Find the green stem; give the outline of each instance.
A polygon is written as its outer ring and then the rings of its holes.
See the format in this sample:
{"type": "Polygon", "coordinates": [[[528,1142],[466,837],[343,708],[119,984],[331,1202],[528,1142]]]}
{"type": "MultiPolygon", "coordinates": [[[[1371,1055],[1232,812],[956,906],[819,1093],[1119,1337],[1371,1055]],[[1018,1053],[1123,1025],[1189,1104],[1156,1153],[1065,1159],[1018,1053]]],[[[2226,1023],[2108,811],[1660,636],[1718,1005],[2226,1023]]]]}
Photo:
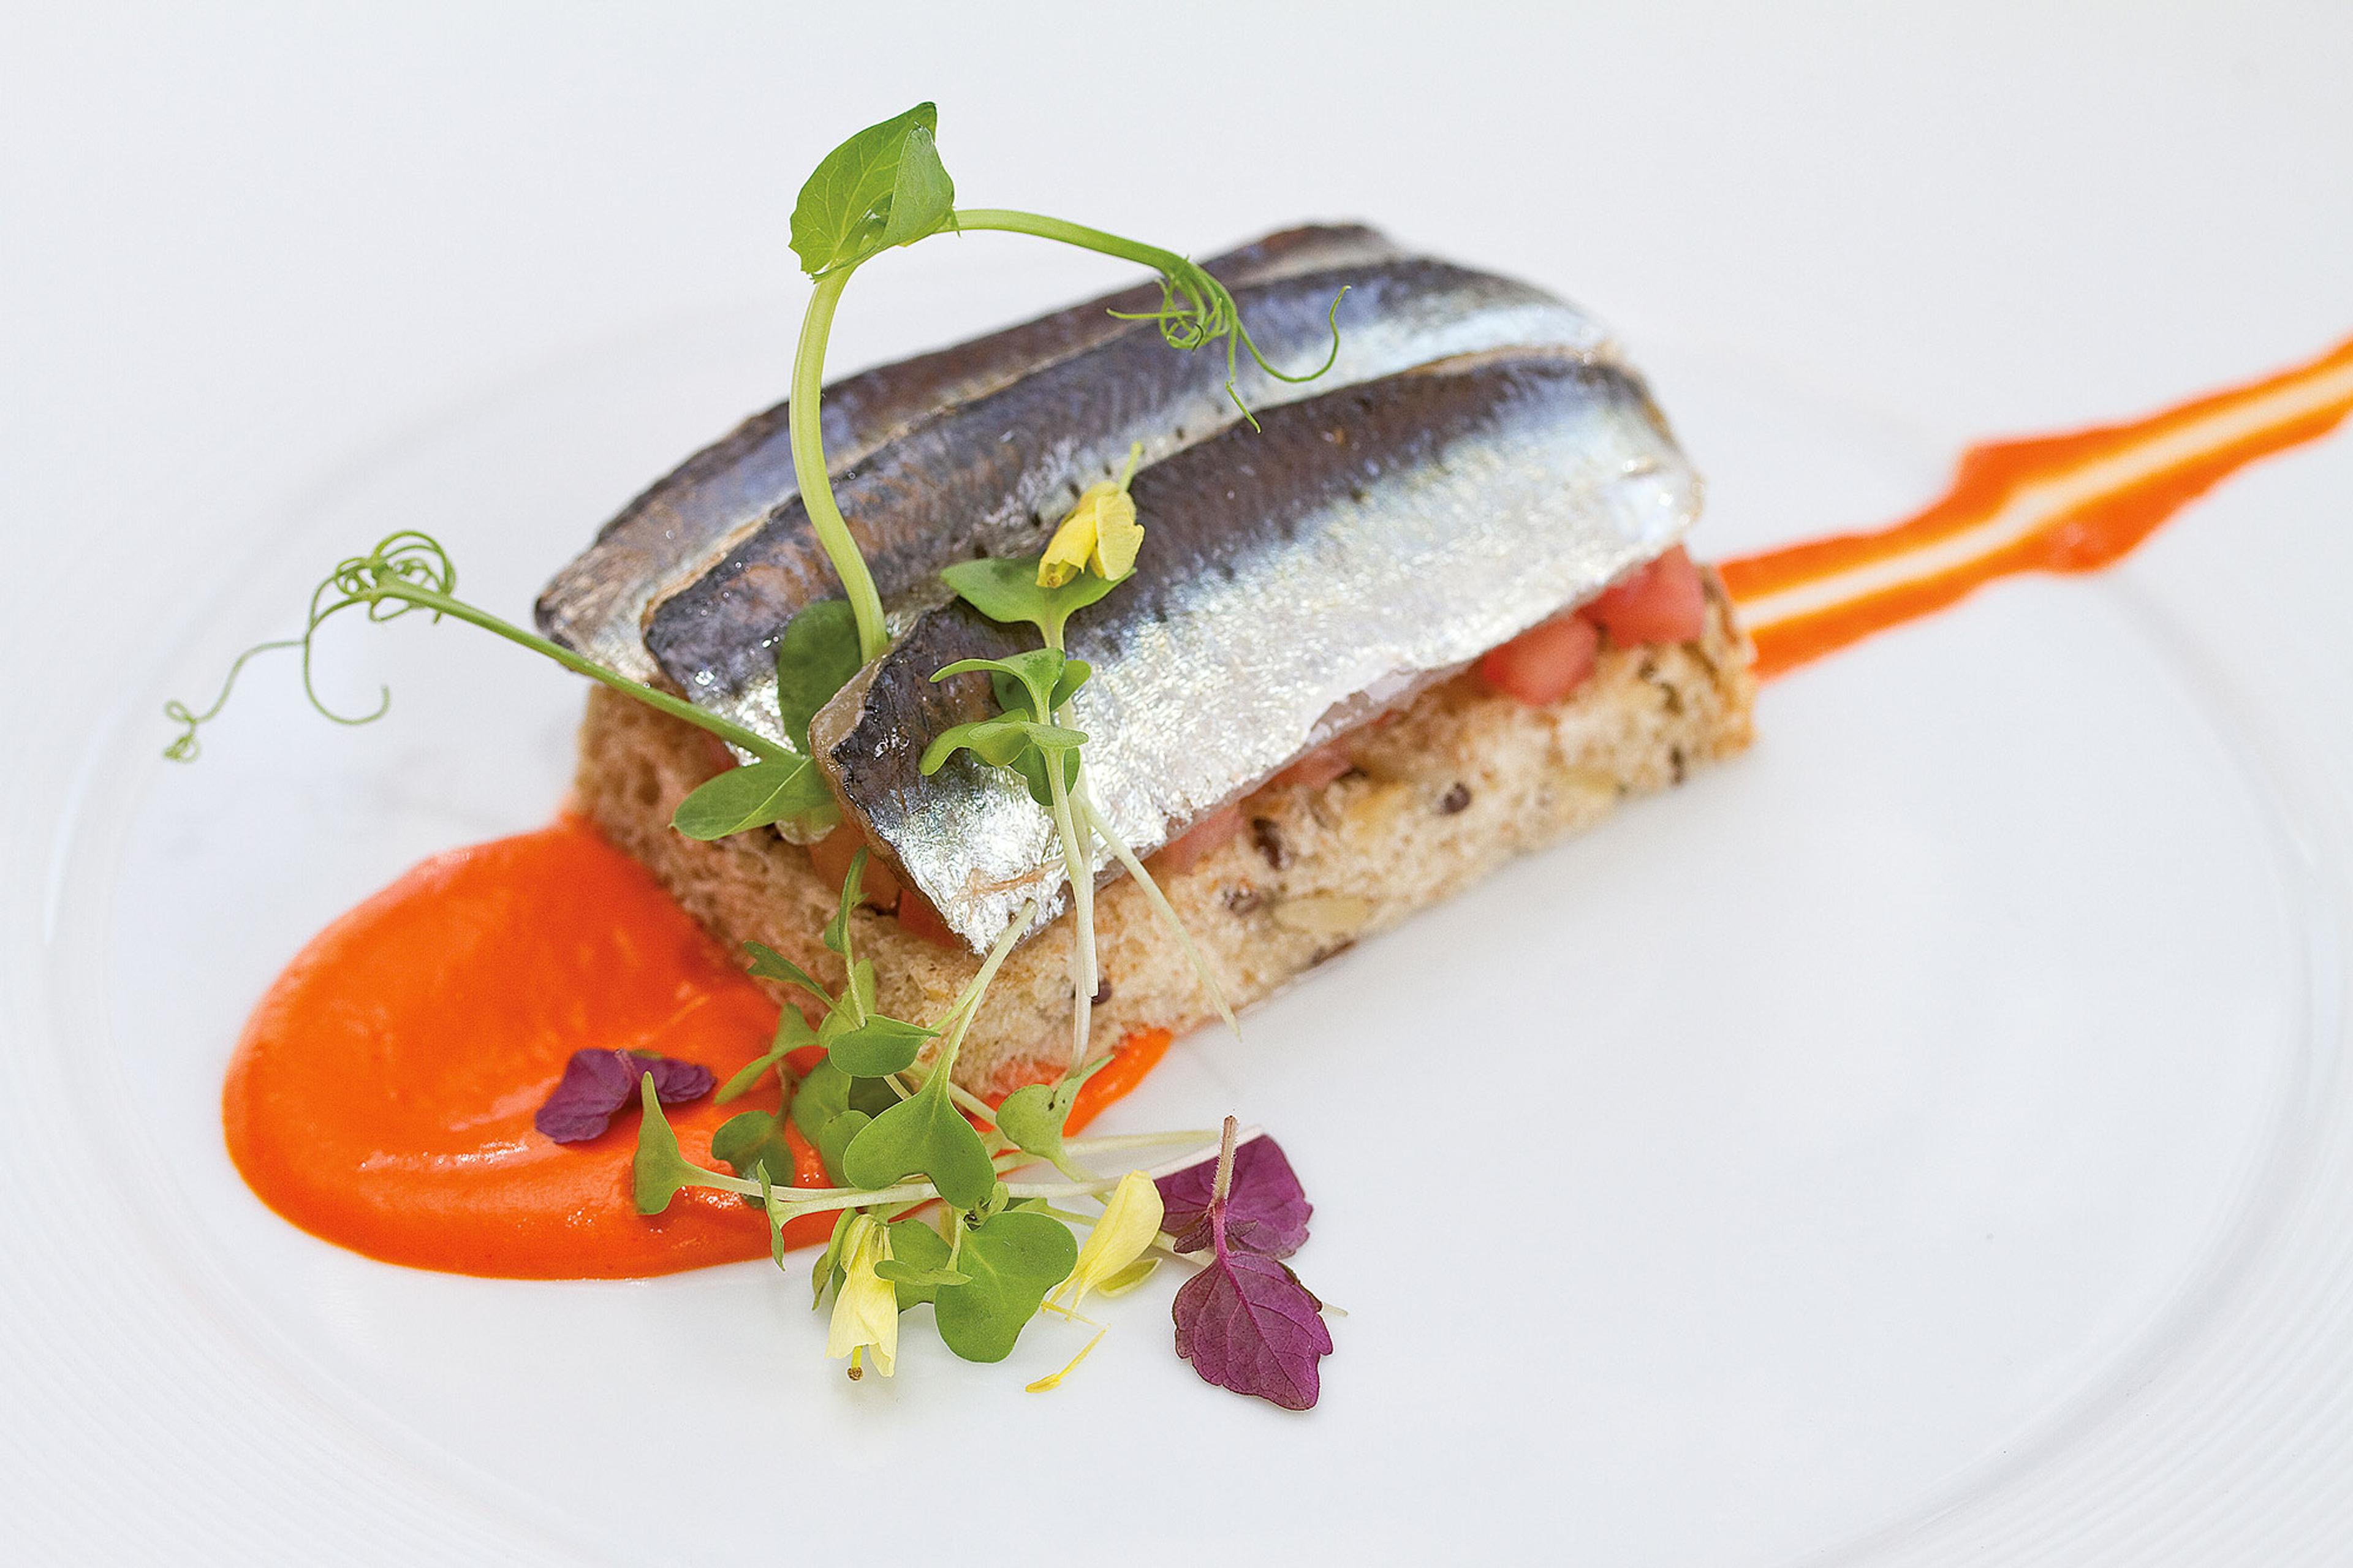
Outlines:
{"type": "Polygon", "coordinates": [[[1175,935],[1221,1018],[1238,1040],[1240,1037],[1239,1025],[1222,988],[1170,901],[1135,854],[1117,834],[1087,789],[1082,763],[1078,793],[1079,809],[1087,820],[1092,832],[1100,837],[1130,874],[1160,918],[1175,935]]]}
{"type": "Polygon", "coordinates": [[[954,230],[989,230],[1024,234],[1077,247],[1143,265],[1166,276],[1186,265],[1186,258],[1172,251],[1129,239],[1094,228],[1050,216],[1011,209],[956,209],[952,219],[954,230]]]}
{"type": "Polygon", "coordinates": [[[388,584],[376,592],[375,597],[396,600],[470,624],[547,658],[575,672],[594,679],[636,700],[690,723],[769,763],[798,760],[798,753],[775,741],[697,707],[689,702],[622,676],[564,647],[525,630],[460,600],[428,588],[388,584]]]}
{"type": "Polygon", "coordinates": [[[1055,824],[1061,841],[1065,875],[1072,895],[1074,931],[1073,981],[1073,1035],[1070,1065],[1072,1071],[1084,1063],[1090,1037],[1092,998],[1099,984],[1095,970],[1092,840],[1082,848],[1059,753],[1044,757],[1055,824]]]}
{"type": "Polygon", "coordinates": [[[889,641],[877,587],[835,499],[824,455],[820,417],[826,347],[839,298],[856,268],[855,264],[817,279],[798,340],[788,406],[790,450],[799,493],[811,526],[841,582],[857,623],[862,661],[871,662],[888,651],[889,641]]]}

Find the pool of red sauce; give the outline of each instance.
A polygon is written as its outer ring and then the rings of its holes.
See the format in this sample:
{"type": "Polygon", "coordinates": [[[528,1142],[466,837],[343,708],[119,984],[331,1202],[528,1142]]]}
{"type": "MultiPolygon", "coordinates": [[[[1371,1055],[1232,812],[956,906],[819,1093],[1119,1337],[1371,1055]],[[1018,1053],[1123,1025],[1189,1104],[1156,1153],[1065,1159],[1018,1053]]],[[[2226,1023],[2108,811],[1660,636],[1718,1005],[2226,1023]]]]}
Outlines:
{"type": "MultiPolygon", "coordinates": [[[[628,1182],[638,1117],[626,1111],[596,1141],[560,1146],[534,1131],[533,1116],[575,1049],[632,1047],[702,1062],[722,1079],[766,1047],[776,1006],[636,861],[568,817],[549,827],[428,859],[320,932],[269,988],[236,1048],[222,1098],[227,1148],[251,1190],[284,1218],[330,1241],[390,1263],[511,1278],[636,1278],[761,1257],[769,1247],[764,1218],[727,1194],[687,1191],[659,1217],[636,1214],[628,1182]]],[[[2105,497],[2013,548],[1762,632],[1759,673],[1771,675],[1870,634],[1944,607],[1991,578],[2026,570],[2084,570],[2115,561],[2229,470],[2332,427],[2347,411],[2337,405],[2252,435],[2183,468],[2105,497]]],[[[1888,529],[1809,542],[1723,565],[1737,600],[1941,539],[1985,510],[2008,487],[2094,459],[2225,399],[2262,390],[2284,377],[2204,398],[2130,426],[1978,448],[1966,459],[1947,497],[1888,529]]],[[[1071,1121],[1076,1128],[1134,1087],[1168,1048],[1166,1031],[1133,1035],[1085,1088],[1071,1121]]],[[[731,1114],[779,1103],[775,1081],[724,1108],[708,1099],[670,1110],[685,1155],[707,1163],[710,1135],[731,1114]]],[[[823,1180],[814,1152],[795,1140],[804,1184],[823,1180]]],[[[828,1225],[816,1217],[787,1235],[795,1245],[822,1240],[828,1225]]],[[[2350,342],[2289,376],[2327,367],[2353,353],[2350,342]]]]}

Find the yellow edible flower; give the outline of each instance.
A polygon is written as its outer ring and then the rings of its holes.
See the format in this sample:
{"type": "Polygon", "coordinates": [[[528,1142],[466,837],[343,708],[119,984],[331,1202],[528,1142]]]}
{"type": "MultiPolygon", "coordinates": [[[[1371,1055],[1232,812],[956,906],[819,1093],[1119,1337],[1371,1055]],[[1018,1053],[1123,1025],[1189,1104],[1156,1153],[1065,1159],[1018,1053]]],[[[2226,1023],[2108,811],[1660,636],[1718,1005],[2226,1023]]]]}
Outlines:
{"type": "Polygon", "coordinates": [[[1144,1256],[1159,1231],[1165,1207],[1155,1184],[1142,1171],[1134,1171],[1122,1178],[1080,1252],[1072,1271],[1056,1289],[1045,1306],[1066,1319],[1097,1328],[1097,1331],[1061,1370],[1026,1386],[1029,1392],[1045,1392],[1055,1387],[1084,1361],[1107,1331],[1074,1310],[1091,1289],[1111,1296],[1133,1289],[1156,1266],[1158,1259],[1144,1256]]]}
{"type": "Polygon", "coordinates": [[[1118,480],[1091,486],[1058,528],[1040,561],[1036,580],[1040,587],[1061,587],[1085,569],[1108,581],[1121,578],[1133,569],[1144,535],[1129,489],[1141,451],[1141,442],[1132,445],[1125,470],[1118,480]]]}
{"type": "Polygon", "coordinates": [[[1117,1278],[1139,1261],[1158,1233],[1165,1212],[1161,1196],[1154,1182],[1141,1171],[1132,1171],[1121,1179],[1079,1253],[1073,1270],[1054,1293],[1059,1305],[1074,1311],[1089,1291],[1112,1285],[1114,1295],[1122,1283],[1117,1278]]]}
{"type": "Polygon", "coordinates": [[[891,1256],[887,1227],[862,1214],[853,1220],[844,1250],[846,1275],[838,1290],[829,1326],[826,1354],[828,1358],[850,1357],[849,1376],[854,1380],[862,1376],[861,1355],[871,1346],[874,1368],[885,1378],[893,1374],[899,1315],[894,1286],[876,1274],[876,1264],[891,1256]]]}

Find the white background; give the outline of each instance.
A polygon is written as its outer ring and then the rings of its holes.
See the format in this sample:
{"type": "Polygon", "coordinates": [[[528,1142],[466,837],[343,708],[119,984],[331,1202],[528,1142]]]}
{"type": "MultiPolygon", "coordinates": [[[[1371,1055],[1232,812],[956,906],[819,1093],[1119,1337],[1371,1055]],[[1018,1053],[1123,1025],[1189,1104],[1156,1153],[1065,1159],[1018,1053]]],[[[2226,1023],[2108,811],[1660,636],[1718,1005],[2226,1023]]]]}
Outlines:
{"type": "MultiPolygon", "coordinates": [[[[670,353],[723,365],[643,410],[643,448],[616,450],[571,530],[513,542],[478,587],[510,611],[634,484],[780,388],[799,290],[785,240],[792,195],[817,155],[846,132],[929,96],[965,201],[1050,211],[1201,251],[1303,216],[1367,216],[1410,241],[1562,288],[1622,327],[1717,485],[1711,552],[1878,521],[1927,497],[1944,458],[1971,439],[2122,416],[2311,354],[2353,328],[2353,12],[2340,6],[12,6],[0,33],[0,1013],[15,1117],[0,1150],[0,1541],[33,1561],[446,1556],[589,1551],[565,1523],[511,1527],[512,1476],[477,1489],[342,1408],[255,1393],[236,1336],[142,1250],[61,1242],[135,1230],[129,1182],[90,1173],[144,1158],[107,1141],[100,1069],[65,1052],[51,949],[71,919],[68,803],[109,795],[91,738],[166,688],[204,688],[223,653],[282,624],[189,625],[348,471],[492,418],[529,388],[670,353]],[[1773,459],[1812,442],[1852,461],[1838,474],[1773,459]]],[[[2353,1550],[2348,1274],[2322,1268],[2264,1321],[2272,1367],[2167,1400],[2163,1359],[2127,1367],[2140,1320],[2087,1329],[2043,1392],[2102,1386],[2105,1418],[2149,1432],[2144,1458],[2069,1466],[2056,1436],[2035,1523],[1999,1536],[2005,1433],[2037,1433],[2033,1383],[1978,1428],[1890,1428],[1879,1468],[1814,1441],[1726,1393],[1730,1438],[1689,1446],[1680,1488],[1635,1380],[1569,1379],[1627,1399],[1563,1458],[1643,1496],[1645,1511],[1565,1490],[1549,1551],[1599,1561],[1768,1561],[1837,1545],[2092,1561],[2335,1561],[2353,1550]],[[1845,1479],[1777,1507],[1782,1473],[1845,1479]]],[[[2187,724],[2132,657],[2043,629],[2072,616],[2188,628],[2210,710],[2251,691],[2306,815],[2249,821],[2337,822],[2353,773],[2347,702],[2353,442],[2341,438],[2250,473],[2160,539],[2090,611],[2074,584],[2032,585],[1877,655],[1908,676],[1976,660],[2025,685],[2084,680],[2120,718],[2088,777],[2127,779],[2145,737],[2187,724]]],[[[1922,714],[1905,683],[1822,671],[1766,698],[1779,756],[1838,757],[1844,774],[1753,774],[1740,811],[1631,828],[1635,847],[1720,833],[1726,853],[1871,764],[1885,726],[1920,737],[1905,767],[2015,785],[2084,733],[2073,710],[2034,710],[2016,755],[1971,748],[1970,713],[1922,714]]],[[[906,351],[1108,282],[1092,263],[975,238],[898,258],[900,279],[845,310],[837,364],[906,351]]],[[[1433,1241],[1410,1265],[1462,1301],[1448,1366],[1494,1386],[1497,1422],[1546,1421],[1508,1399],[1529,1335],[1642,1343],[1641,1311],[1600,1299],[1566,1330],[1496,1260],[1433,1241]]],[[[528,825],[551,803],[566,689],[527,685],[537,748],[517,789],[448,784],[483,833],[528,825]]],[[[1388,1539],[1427,1546],[1441,1514],[1512,1522],[1488,1543],[1534,1551],[1535,1515],[1439,1467],[1444,1486],[1388,1539]]],[[[398,868],[406,842],[269,909],[224,899],[217,921],[305,927],[398,868]]],[[[2142,861],[2118,850],[2115,872],[2229,880],[2238,827],[2197,845],[2152,807],[2142,861]]],[[[1200,1478],[1155,1445],[1156,1406],[1101,1409],[1087,1433],[1166,1473],[1154,1506],[1183,1513],[1200,1478]]],[[[1368,1300],[1374,1264],[1421,1243],[1366,1222],[1323,1251],[1368,1300]]],[[[2218,965],[2211,997],[2272,973],[2218,931],[2171,930],[2218,965]]],[[[1365,1547],[1303,1481],[1283,1538],[1365,1547]]],[[[2083,1127],[2002,1123],[1999,1103],[1967,1149],[2096,1139],[2083,1127]]],[[[1700,1364],[1666,1403],[1687,1413],[1755,1365],[1700,1364]]],[[[185,926],[154,967],[199,976],[219,951],[185,926]]],[[[1579,1247],[1612,1258],[1606,1211],[1549,1249],[1572,1280],[1579,1247]]],[[[1640,1222],[1676,1213],[1673,1167],[1625,1161],[1651,1174],[1640,1222]]],[[[2229,793],[2200,752],[2141,774],[2229,793]]],[[[2335,1142],[2261,1133],[2255,1143],[2326,1169],[2335,1142]]],[[[2021,960],[1991,934],[1962,992],[2021,960]]],[[[1802,1122],[1808,1105],[1761,1073],[1757,1102],[1802,1122]]],[[[2302,1191],[2290,1182],[2271,1252],[2292,1256],[2302,1191]]],[[[1107,1520],[1071,1544],[1111,1555],[1123,1541],[1107,1520]]],[[[1991,885],[1978,910],[2057,895],[1991,885]]],[[[1934,1346],[1890,1342],[1890,1364],[1930,1365],[1934,1346]]],[[[1289,1080],[1222,1065],[1278,1102],[1289,1080]]],[[[2216,1311],[2260,1319],[2255,1284],[2216,1311]]]]}

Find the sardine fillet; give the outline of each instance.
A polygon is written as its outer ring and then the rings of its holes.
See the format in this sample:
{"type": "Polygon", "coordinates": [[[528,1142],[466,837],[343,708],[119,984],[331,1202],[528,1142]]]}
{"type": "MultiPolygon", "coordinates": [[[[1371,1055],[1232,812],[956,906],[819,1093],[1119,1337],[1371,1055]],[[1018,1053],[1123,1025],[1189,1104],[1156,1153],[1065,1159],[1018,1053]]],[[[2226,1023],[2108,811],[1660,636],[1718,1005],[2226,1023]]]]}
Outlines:
{"type": "MultiPolygon", "coordinates": [[[[1621,365],[1556,353],[1483,356],[1440,364],[1266,412],[1261,431],[1236,428],[1140,473],[1133,491],[1146,542],[1134,578],[1072,621],[1070,648],[1094,674],[1071,705],[1092,793],[1125,841],[1145,853],[1309,750],[1457,671],[1482,653],[1607,586],[1677,542],[1698,511],[1699,486],[1638,379],[1621,365]]],[[[930,613],[818,717],[818,756],[845,810],[976,952],[987,947],[1030,897],[1050,917],[1067,890],[1050,821],[1013,775],[963,754],[928,778],[917,762],[933,735],[994,710],[985,678],[930,679],[948,662],[1038,646],[1034,629],[999,627],[960,604],[930,613]]]]}
{"type": "MultiPolygon", "coordinates": [[[[750,531],[798,494],[788,447],[786,404],[753,416],[650,487],[601,529],[595,542],[550,583],[535,606],[538,626],[553,639],[642,682],[659,679],[659,669],[643,643],[643,617],[651,605],[700,575],[750,531]]],[[[827,387],[820,416],[829,466],[837,474],[943,410],[987,395],[1049,364],[1139,327],[1108,313],[1151,309],[1159,295],[1147,284],[1096,299],[962,344],[852,375],[827,387]]],[[[1339,225],[1282,230],[1203,263],[1231,287],[1308,271],[1394,258],[1400,253],[1383,235],[1361,226],[1339,225]]]]}
{"type": "MultiPolygon", "coordinates": [[[[1136,442],[1149,466],[1237,426],[1241,414],[1226,390],[1227,356],[1216,348],[1183,353],[1149,331],[1114,335],[911,429],[841,475],[835,494],[895,620],[939,601],[938,568],[973,556],[1033,553],[1085,486],[1117,474],[1136,442]]],[[[1539,347],[1591,358],[1607,353],[1607,334],[1590,316],[1528,285],[1436,261],[1409,258],[1335,267],[1236,288],[1238,309],[1272,363],[1312,370],[1326,353],[1334,300],[1338,297],[1339,358],[1313,384],[1286,384],[1241,361],[1238,392],[1261,412],[1459,354],[1539,347]]],[[[799,500],[781,505],[702,576],[654,606],[645,638],[661,669],[695,701],[754,731],[777,735],[773,657],[777,635],[799,609],[841,592],[799,500]]]]}

